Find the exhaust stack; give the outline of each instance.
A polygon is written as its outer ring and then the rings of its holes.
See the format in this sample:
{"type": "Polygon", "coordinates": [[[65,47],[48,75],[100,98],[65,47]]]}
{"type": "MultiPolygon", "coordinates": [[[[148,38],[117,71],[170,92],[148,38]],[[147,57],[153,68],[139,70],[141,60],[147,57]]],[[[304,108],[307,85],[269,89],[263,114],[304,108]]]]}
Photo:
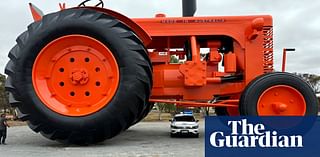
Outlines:
{"type": "Polygon", "coordinates": [[[193,17],[195,13],[197,8],[196,1],[197,0],[182,0],[183,12],[183,17],[193,17]]]}

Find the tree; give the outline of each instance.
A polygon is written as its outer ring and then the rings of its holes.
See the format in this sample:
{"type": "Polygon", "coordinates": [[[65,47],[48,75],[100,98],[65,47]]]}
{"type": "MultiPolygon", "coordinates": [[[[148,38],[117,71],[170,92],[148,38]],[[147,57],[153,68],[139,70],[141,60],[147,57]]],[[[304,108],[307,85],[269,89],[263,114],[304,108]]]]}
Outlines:
{"type": "Polygon", "coordinates": [[[203,111],[204,116],[209,116],[210,115],[209,110],[210,112],[210,107],[201,107],[202,113],[203,111]]]}
{"type": "Polygon", "coordinates": [[[8,100],[8,94],[5,90],[5,86],[6,76],[2,74],[0,74],[0,108],[2,112],[2,109],[5,113],[9,108],[9,111],[11,111],[8,100]]]}
{"type": "Polygon", "coordinates": [[[171,55],[170,62],[171,63],[179,63],[179,59],[174,55],[171,55]]]}
{"type": "Polygon", "coordinates": [[[159,103],[156,104],[156,105],[159,112],[158,116],[160,121],[161,119],[162,121],[161,117],[161,113],[172,113],[176,111],[176,107],[175,104],[159,103]]]}
{"type": "Polygon", "coordinates": [[[313,74],[308,74],[306,73],[304,74],[297,73],[295,74],[302,78],[308,82],[309,82],[310,86],[313,88],[316,93],[320,93],[320,76],[313,74]]]}

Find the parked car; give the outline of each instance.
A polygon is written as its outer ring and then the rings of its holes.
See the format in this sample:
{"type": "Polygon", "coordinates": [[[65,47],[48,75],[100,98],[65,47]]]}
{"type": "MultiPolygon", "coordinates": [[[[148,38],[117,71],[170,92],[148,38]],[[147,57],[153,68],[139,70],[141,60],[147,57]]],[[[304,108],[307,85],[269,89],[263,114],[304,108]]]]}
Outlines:
{"type": "Polygon", "coordinates": [[[171,137],[174,137],[178,135],[190,135],[195,137],[199,137],[199,121],[195,119],[195,118],[192,113],[183,113],[175,115],[170,121],[171,123],[171,133],[170,131],[171,137]]]}

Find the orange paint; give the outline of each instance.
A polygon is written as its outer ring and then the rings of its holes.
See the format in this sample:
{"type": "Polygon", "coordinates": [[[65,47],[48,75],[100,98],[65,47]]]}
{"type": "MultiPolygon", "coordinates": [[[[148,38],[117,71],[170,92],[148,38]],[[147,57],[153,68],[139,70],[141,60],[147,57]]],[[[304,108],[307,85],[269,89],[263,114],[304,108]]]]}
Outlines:
{"type": "Polygon", "coordinates": [[[117,62],[112,53],[104,44],[97,40],[87,36],[81,35],[67,35],[59,38],[51,42],[45,47],[41,51],[37,57],[32,70],[33,85],[38,96],[45,105],[52,110],[60,114],[68,116],[85,116],[98,111],[111,101],[118,87],[119,81],[119,71],[117,62]]]}
{"type": "Polygon", "coordinates": [[[34,21],[40,21],[42,18],[43,14],[40,9],[39,9],[31,3],[29,3],[29,7],[31,11],[34,21]]]}
{"type": "MultiPolygon", "coordinates": [[[[231,96],[240,95],[245,88],[252,80],[261,75],[273,71],[273,27],[272,17],[268,15],[248,16],[220,16],[198,17],[168,17],[164,14],[158,14],[153,18],[135,18],[131,19],[114,11],[107,9],[95,7],[83,7],[90,9],[112,16],[131,28],[134,33],[139,37],[144,45],[148,49],[150,59],[153,65],[153,85],[151,99],[178,99],[182,100],[207,102],[217,96],[231,96]],[[177,64],[170,64],[171,54],[182,60],[177,64]],[[200,54],[200,50],[204,48],[208,49],[207,56],[200,54]],[[218,64],[223,62],[225,71],[219,71],[218,64]],[[238,76],[242,77],[236,78],[238,76]]],[[[69,76],[81,84],[81,80],[86,79],[86,76],[78,77],[79,73],[86,75],[87,72],[80,69],[75,69],[76,73],[69,76]]],[[[110,61],[110,67],[115,67],[114,77],[118,79],[117,67],[110,61]]],[[[74,115],[88,114],[92,111],[86,111],[79,114],[75,112],[67,113],[74,115]]],[[[110,50],[97,50],[102,54],[110,54],[110,50]]],[[[111,94],[107,96],[108,100],[113,95],[111,94]]],[[[91,78],[89,70],[89,83],[91,78]]],[[[197,104],[199,107],[205,104],[197,104]]],[[[113,91],[114,87],[109,87],[113,91]]],[[[80,54],[75,56],[82,56],[80,54]]],[[[51,56],[43,55],[47,57],[51,56]]]]}
{"type": "Polygon", "coordinates": [[[238,107],[237,104],[233,104],[231,103],[235,103],[233,102],[238,103],[238,100],[222,101],[224,102],[216,103],[207,103],[201,102],[185,101],[175,101],[159,99],[152,99],[148,100],[151,102],[164,103],[176,104],[177,106],[188,107],[196,107],[200,106],[207,107],[222,107],[235,108],[237,111],[238,107]]]}
{"type": "Polygon", "coordinates": [[[224,55],[225,62],[224,67],[226,73],[235,73],[237,71],[236,68],[237,67],[236,62],[236,54],[232,53],[228,53],[224,55]]]}
{"type": "Polygon", "coordinates": [[[258,115],[263,116],[275,116],[279,115],[294,116],[301,116],[305,115],[306,111],[306,103],[304,98],[302,94],[297,90],[296,89],[289,86],[283,85],[279,85],[271,87],[263,92],[260,97],[258,101],[257,108],[258,115]]]}
{"type": "Polygon", "coordinates": [[[136,18],[132,20],[138,24],[152,39],[151,43],[145,46],[149,49],[161,50],[168,53],[166,56],[157,56],[158,51],[149,52],[149,55],[154,67],[154,85],[151,98],[163,99],[174,98],[197,101],[206,100],[211,100],[214,95],[226,95],[231,96],[240,94],[249,82],[260,75],[273,70],[273,56],[271,56],[273,48],[271,37],[272,37],[272,16],[260,15],[262,16],[232,16],[210,17],[167,17],[163,16],[155,18],[136,18]],[[180,59],[182,54],[187,55],[187,48],[177,54],[176,51],[168,51],[168,49],[176,48],[183,49],[186,42],[189,42],[192,59],[180,64],[171,65],[168,61],[169,55],[177,55],[180,59]],[[231,39],[232,52],[225,53],[223,58],[219,50],[224,44],[225,37],[231,39]],[[243,73],[244,78],[242,81],[228,82],[221,82],[222,78],[231,75],[238,74],[243,73]],[[210,48],[209,60],[200,61],[200,48],[210,48]],[[225,71],[218,71],[218,63],[224,59],[225,71]]]}

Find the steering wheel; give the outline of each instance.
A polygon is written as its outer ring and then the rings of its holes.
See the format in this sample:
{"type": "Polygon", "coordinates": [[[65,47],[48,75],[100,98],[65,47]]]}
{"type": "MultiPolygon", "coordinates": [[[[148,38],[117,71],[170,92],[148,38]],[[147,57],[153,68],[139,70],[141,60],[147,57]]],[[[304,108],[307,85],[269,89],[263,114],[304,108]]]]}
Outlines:
{"type": "MultiPolygon", "coordinates": [[[[86,7],[86,3],[92,1],[90,0],[86,0],[84,1],[77,6],[79,7],[86,7]]],[[[102,9],[104,7],[104,3],[103,0],[99,0],[99,3],[96,4],[95,7],[99,7],[99,5],[102,9]]]]}

